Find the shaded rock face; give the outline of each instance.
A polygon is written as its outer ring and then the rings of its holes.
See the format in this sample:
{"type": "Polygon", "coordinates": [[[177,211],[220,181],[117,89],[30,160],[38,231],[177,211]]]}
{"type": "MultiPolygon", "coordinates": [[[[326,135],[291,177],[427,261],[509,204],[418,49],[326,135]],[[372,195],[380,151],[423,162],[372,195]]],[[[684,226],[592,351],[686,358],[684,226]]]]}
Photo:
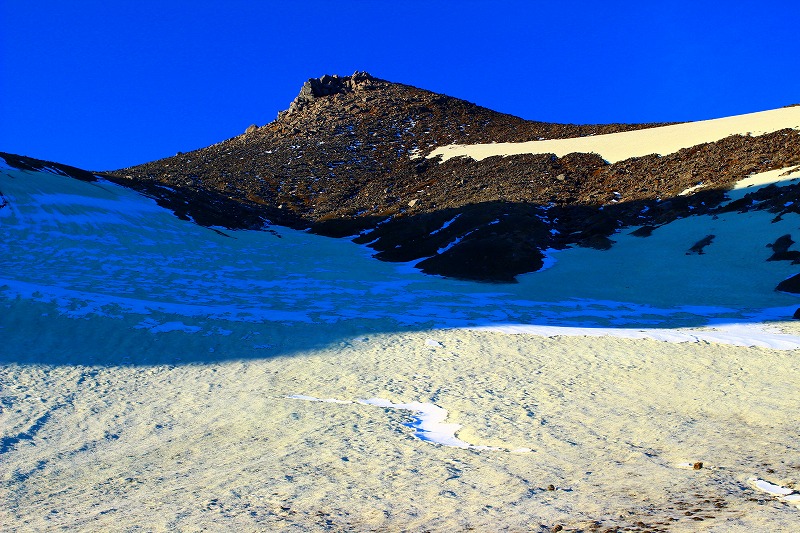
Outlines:
{"type": "MultiPolygon", "coordinates": [[[[666,156],[650,155],[609,164],[596,154],[531,154],[483,159],[424,159],[435,147],[456,143],[515,142],[613,133],[661,125],[645,124],[572,125],[529,121],[490,110],[465,101],[357,72],[351,76],[325,76],[307,81],[289,108],[267,125],[249,127],[245,134],[202,149],[125,169],[102,173],[106,178],[149,195],[181,216],[203,224],[234,228],[262,228],[269,224],[301,228],[330,237],[349,237],[374,249],[379,260],[416,262],[427,273],[484,281],[510,282],[519,274],[540,269],[543,250],[577,245],[605,249],[614,246],[614,234],[624,227],[645,227],[635,235],[645,238],[652,230],[681,216],[760,209],[774,212],[777,219],[800,208],[800,186],[764,187],[734,202],[723,203],[726,187],[752,173],[800,164],[800,131],[785,130],[757,137],[737,136],[681,150],[666,156]],[[702,182],[704,187],[685,197],[679,193],[702,182]]],[[[783,259],[795,252],[779,247],[772,250],[783,259]]]]}

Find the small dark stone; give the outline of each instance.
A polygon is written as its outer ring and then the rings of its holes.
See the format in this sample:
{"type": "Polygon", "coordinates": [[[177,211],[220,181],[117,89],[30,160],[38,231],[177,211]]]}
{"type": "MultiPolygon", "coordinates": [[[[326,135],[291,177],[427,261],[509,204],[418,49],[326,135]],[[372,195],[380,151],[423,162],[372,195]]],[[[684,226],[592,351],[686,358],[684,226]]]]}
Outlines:
{"type": "Polygon", "coordinates": [[[716,236],[714,235],[707,235],[702,239],[696,242],[686,253],[686,255],[700,255],[704,254],[704,248],[711,244],[716,236]]]}
{"type": "Polygon", "coordinates": [[[792,239],[790,234],[787,234],[780,237],[773,243],[766,246],[772,248],[775,253],[786,252],[789,248],[794,242],[792,239]]]}
{"type": "Polygon", "coordinates": [[[554,485],[552,484],[551,484],[547,486],[547,490],[550,491],[554,491],[556,490],[554,485]]]}
{"type": "Polygon", "coordinates": [[[703,462],[695,462],[693,465],[693,469],[695,470],[699,470],[703,468],[703,462]]]}

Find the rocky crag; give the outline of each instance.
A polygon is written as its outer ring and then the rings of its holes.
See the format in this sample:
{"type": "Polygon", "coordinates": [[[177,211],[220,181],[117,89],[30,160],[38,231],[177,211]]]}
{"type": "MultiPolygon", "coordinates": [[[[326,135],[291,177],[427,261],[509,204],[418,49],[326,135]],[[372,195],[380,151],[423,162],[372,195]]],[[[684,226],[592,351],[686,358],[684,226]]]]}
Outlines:
{"type": "Polygon", "coordinates": [[[199,150],[129,168],[102,173],[107,178],[150,195],[182,217],[204,225],[232,228],[262,228],[270,224],[301,228],[332,237],[350,237],[375,249],[378,260],[414,262],[425,272],[472,280],[512,282],[518,274],[541,268],[544,249],[576,245],[607,248],[613,245],[613,234],[626,226],[643,226],[637,235],[682,216],[726,210],[769,209],[778,215],[800,209],[800,186],[768,187],[723,205],[725,189],[751,173],[800,164],[800,131],[784,130],[756,137],[736,136],[686,149],[667,156],[650,155],[610,164],[595,154],[527,155],[488,158],[480,161],[456,157],[445,162],[424,157],[439,146],[457,143],[513,142],[604,134],[663,125],[659,124],[570,125],[528,121],[446,96],[357,73],[351,76],[326,76],[306,82],[295,100],[272,123],[250,126],[242,135],[199,150]],[[679,194],[702,181],[703,188],[690,195],[679,194]]]}

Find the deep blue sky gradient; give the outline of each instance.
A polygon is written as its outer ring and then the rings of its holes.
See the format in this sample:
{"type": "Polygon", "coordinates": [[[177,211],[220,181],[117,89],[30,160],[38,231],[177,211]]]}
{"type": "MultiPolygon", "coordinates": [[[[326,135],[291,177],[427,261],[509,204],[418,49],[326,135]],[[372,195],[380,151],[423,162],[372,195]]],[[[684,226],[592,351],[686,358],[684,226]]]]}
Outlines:
{"type": "Polygon", "coordinates": [[[489,1],[334,1],[270,2],[262,1],[110,0],[41,1],[1,0],[0,9],[0,150],[97,170],[115,169],[203,147],[239,134],[250,124],[266,124],[290,103],[306,79],[327,73],[348,74],[363,69],[378,77],[448,94],[500,111],[535,120],[581,123],[676,121],[705,119],[770,109],[800,101],[800,1],[665,2],[489,1]]]}

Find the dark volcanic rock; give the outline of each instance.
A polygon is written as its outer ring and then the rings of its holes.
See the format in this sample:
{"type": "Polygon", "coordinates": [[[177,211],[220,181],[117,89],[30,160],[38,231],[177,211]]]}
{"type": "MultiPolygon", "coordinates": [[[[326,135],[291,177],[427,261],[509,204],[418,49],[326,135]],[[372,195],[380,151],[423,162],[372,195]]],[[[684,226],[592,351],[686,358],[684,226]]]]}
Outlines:
{"type": "MultiPolygon", "coordinates": [[[[171,207],[180,209],[194,195],[213,193],[216,198],[242,203],[246,212],[261,205],[265,219],[275,224],[311,227],[313,232],[336,237],[357,235],[391,219],[372,246],[381,260],[417,260],[439,253],[434,239],[417,235],[423,215],[441,213],[431,220],[473,210],[467,206],[502,202],[525,218],[541,216],[549,205],[580,201],[585,178],[607,164],[596,154],[573,154],[560,158],[545,154],[490,158],[480,162],[457,158],[443,163],[421,157],[439,145],[460,142],[520,141],[535,138],[558,138],[639,129],[650,125],[620,125],[582,126],[533,122],[489,110],[464,101],[357,73],[349,77],[327,76],[307,81],[288,111],[281,113],[276,121],[208,148],[108,174],[116,181],[158,197],[165,202],[168,189],[178,191],[171,207]],[[383,244],[390,241],[404,244],[390,251],[383,244]],[[388,227],[396,234],[390,239],[385,235],[388,227]],[[409,234],[418,240],[402,240],[409,234]]],[[[527,247],[549,247],[556,238],[544,230],[534,246],[529,239],[503,247],[507,251],[519,247],[519,257],[531,257],[526,266],[523,260],[506,261],[510,274],[538,269],[538,253],[526,253],[527,247]]],[[[456,225],[461,235],[444,233],[438,237],[463,238],[454,248],[465,246],[475,237],[464,237],[488,222],[469,216],[456,225]],[[468,227],[463,221],[475,219],[475,225],[468,227]]],[[[427,264],[430,272],[463,277],[463,272],[450,271],[445,260],[427,264]]],[[[584,237],[609,233],[618,225],[616,219],[585,232],[584,237]]],[[[241,216],[222,225],[228,227],[252,220],[241,216]]],[[[225,212],[218,212],[205,218],[224,219],[225,212]]],[[[517,229],[503,226],[507,238],[517,229]]],[[[564,224],[572,224],[568,215],[562,216],[564,224]]]]}
{"type": "Polygon", "coordinates": [[[591,235],[580,240],[578,243],[580,246],[600,250],[608,250],[612,248],[615,241],[611,240],[608,236],[597,234],[591,235]]]}
{"type": "Polygon", "coordinates": [[[215,190],[233,199],[256,197],[312,222],[331,218],[382,217],[399,214],[415,199],[417,211],[429,211],[487,201],[537,201],[541,203],[577,194],[582,176],[605,164],[598,156],[575,154],[558,159],[546,155],[496,158],[477,163],[466,160],[452,160],[442,164],[420,157],[438,146],[458,142],[520,141],[532,138],[558,138],[637,129],[648,125],[575,126],[527,121],[499,113],[460,100],[403,85],[390,83],[360,73],[349,77],[329,76],[307,82],[298,98],[303,103],[274,121],[249,133],[197,151],[109,173],[132,182],[153,181],[166,185],[215,190]],[[567,176],[558,186],[549,183],[558,175],[567,176]]]}
{"type": "MultiPolygon", "coordinates": [[[[302,86],[299,94],[290,105],[287,114],[295,113],[305,108],[317,98],[339,94],[343,94],[359,90],[365,90],[369,89],[374,78],[366,72],[356,72],[352,76],[346,77],[340,77],[337,75],[325,75],[320,78],[311,78],[302,86]]],[[[279,115],[279,119],[285,117],[285,115],[279,115]]]]}
{"type": "Polygon", "coordinates": [[[463,279],[498,282],[512,282],[517,274],[536,270],[542,266],[541,245],[553,238],[543,215],[547,209],[528,204],[509,204],[500,202],[470,205],[386,220],[374,229],[354,239],[358,243],[368,243],[378,251],[377,259],[404,262],[426,258],[416,265],[427,273],[442,274],[463,279]]]}

